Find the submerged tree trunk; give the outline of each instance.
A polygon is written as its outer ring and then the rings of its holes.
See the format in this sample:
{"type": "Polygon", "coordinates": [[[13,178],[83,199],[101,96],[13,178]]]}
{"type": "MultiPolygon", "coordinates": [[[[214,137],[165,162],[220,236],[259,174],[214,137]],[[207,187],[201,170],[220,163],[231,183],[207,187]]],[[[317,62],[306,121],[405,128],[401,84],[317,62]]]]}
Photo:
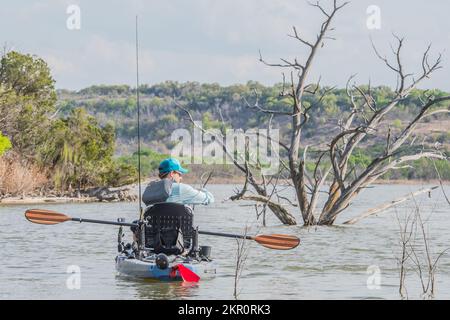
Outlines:
{"type": "Polygon", "coordinates": [[[254,195],[248,196],[243,196],[239,199],[244,200],[251,200],[253,201],[265,203],[275,215],[283,224],[290,225],[296,225],[297,223],[294,217],[290,214],[288,210],[286,209],[281,205],[268,199],[267,197],[254,195]]]}

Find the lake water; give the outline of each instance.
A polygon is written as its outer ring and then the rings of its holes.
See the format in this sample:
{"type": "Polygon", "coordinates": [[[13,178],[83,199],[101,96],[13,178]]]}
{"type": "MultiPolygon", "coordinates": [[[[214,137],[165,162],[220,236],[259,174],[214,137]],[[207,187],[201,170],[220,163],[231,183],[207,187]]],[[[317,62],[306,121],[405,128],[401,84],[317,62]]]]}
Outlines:
{"type": "MultiPolygon", "coordinates": [[[[338,225],[343,222],[382,202],[393,199],[426,186],[410,185],[379,185],[365,190],[353,205],[338,218],[336,227],[319,227],[283,226],[268,212],[267,227],[262,227],[261,219],[256,221],[255,209],[246,202],[222,202],[233,193],[233,185],[212,185],[208,188],[215,194],[216,203],[210,206],[195,206],[195,224],[202,230],[242,234],[246,225],[251,227],[249,234],[261,233],[278,233],[293,234],[301,237],[301,245],[294,250],[280,251],[267,249],[252,241],[248,241],[248,255],[238,287],[240,299],[399,299],[398,287],[399,275],[397,260],[400,250],[398,218],[415,209],[412,200],[380,214],[361,221],[355,225],[338,225]]],[[[233,299],[235,263],[237,244],[234,239],[200,235],[200,245],[212,245],[212,256],[217,268],[217,274],[214,278],[201,280],[198,285],[188,286],[178,283],[157,283],[128,279],[116,275],[114,263],[118,227],[85,223],[67,222],[52,226],[37,225],[26,221],[23,214],[26,209],[37,207],[65,213],[73,217],[112,220],[122,217],[129,222],[137,218],[137,203],[90,203],[86,204],[63,204],[23,206],[0,206],[0,240],[3,260],[0,266],[0,299],[233,299]],[[67,273],[69,266],[77,266],[80,271],[80,289],[68,289],[66,283],[71,274],[67,273]]],[[[416,198],[426,225],[433,254],[436,255],[450,246],[450,206],[446,203],[441,191],[437,188],[430,199],[426,194],[416,198]]],[[[450,260],[447,254],[441,258],[436,275],[436,299],[450,299],[450,260]]],[[[411,270],[407,275],[406,284],[409,299],[421,299],[421,288],[419,276],[411,270]]],[[[447,185],[446,192],[450,195],[450,189],[447,185]]],[[[300,221],[299,213],[295,213],[296,218],[300,221]]]]}

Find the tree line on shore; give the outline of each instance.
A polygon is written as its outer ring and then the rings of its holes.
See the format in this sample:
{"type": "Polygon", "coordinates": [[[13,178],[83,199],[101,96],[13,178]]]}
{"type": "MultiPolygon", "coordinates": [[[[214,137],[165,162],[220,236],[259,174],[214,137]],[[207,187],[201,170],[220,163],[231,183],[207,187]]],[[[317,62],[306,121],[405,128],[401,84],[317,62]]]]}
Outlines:
{"type": "Polygon", "coordinates": [[[116,186],[136,181],[136,170],[134,166],[118,161],[114,158],[115,142],[115,128],[110,125],[102,125],[82,107],[74,108],[64,115],[60,114],[57,109],[57,97],[54,80],[46,62],[39,57],[10,50],[2,56],[0,62],[0,196],[52,190],[62,193],[81,190],[91,186],[116,186]]]}
{"type": "MultiPolygon", "coordinates": [[[[252,80],[245,84],[222,86],[218,84],[203,84],[195,82],[184,82],[167,81],[152,86],[144,85],[140,86],[141,104],[141,135],[144,145],[159,153],[168,154],[174,145],[170,135],[175,129],[184,128],[189,130],[193,128],[182,111],[174,106],[174,101],[187,105],[194,119],[201,120],[204,129],[218,129],[223,131],[227,128],[240,129],[265,128],[270,118],[270,114],[255,111],[254,104],[267,110],[287,111],[291,102],[290,97],[279,96],[284,85],[265,86],[252,80]],[[255,102],[255,92],[259,94],[255,102]]],[[[135,89],[127,85],[96,85],[78,91],[60,90],[58,103],[62,113],[67,114],[75,108],[83,107],[101,123],[114,125],[118,141],[117,152],[124,159],[136,149],[136,116],[135,89]]],[[[320,86],[317,96],[323,97],[319,100],[314,95],[305,93],[305,108],[314,105],[315,111],[310,113],[310,118],[303,128],[305,145],[317,145],[328,141],[335,132],[340,118],[346,117],[350,112],[348,108],[350,101],[345,89],[334,89],[320,86]]],[[[386,118],[386,125],[381,125],[382,129],[398,135],[419,110],[424,93],[438,97],[447,95],[444,91],[414,89],[386,118]]],[[[425,129],[417,133],[416,139],[422,141],[422,147],[432,147],[436,145],[445,152],[450,151],[450,130],[443,124],[441,115],[427,117],[421,125],[425,129]]],[[[407,167],[386,173],[381,179],[433,179],[437,178],[433,163],[427,159],[420,159],[411,164],[414,170],[407,167]]],[[[385,146],[385,138],[381,135],[362,143],[351,156],[349,164],[362,167],[371,161],[385,146]]],[[[382,105],[394,97],[395,91],[385,86],[370,88],[378,106],[382,105]]],[[[291,129],[291,118],[286,115],[271,119],[272,127],[279,129],[281,138],[286,137],[291,129]]],[[[450,163],[445,160],[434,160],[443,179],[450,180],[450,163]]],[[[435,104],[434,109],[445,107],[445,102],[435,104]]],[[[315,158],[306,161],[306,166],[313,166],[315,158]]],[[[285,151],[280,149],[282,157],[285,151]]]]}
{"type": "MultiPolygon", "coordinates": [[[[0,62],[0,195],[52,190],[64,192],[96,186],[118,186],[135,182],[137,178],[136,128],[136,112],[135,89],[127,85],[96,85],[78,91],[56,90],[51,71],[44,60],[32,55],[11,51],[2,55],[0,62]]],[[[170,139],[171,132],[178,128],[193,128],[180,111],[173,104],[174,98],[188,105],[194,117],[202,122],[205,129],[214,128],[224,130],[232,124],[233,128],[250,129],[269,122],[270,115],[256,112],[250,107],[254,103],[267,109],[288,110],[292,98],[280,96],[283,84],[265,86],[255,81],[228,86],[190,82],[182,83],[167,81],[153,86],[145,85],[140,86],[142,113],[141,133],[144,145],[142,152],[143,175],[149,175],[155,170],[159,161],[169,153],[174,144],[170,139]],[[254,100],[257,92],[258,101],[254,100]]],[[[331,134],[339,117],[348,112],[345,107],[349,102],[345,90],[319,87],[324,94],[319,102],[314,95],[305,94],[305,105],[314,105],[315,110],[304,129],[307,144],[324,142],[331,134]],[[317,130],[322,130],[321,141],[317,141],[317,130]]],[[[394,134],[404,126],[417,110],[424,90],[415,89],[389,116],[393,126],[388,128],[394,134]]],[[[413,164],[415,170],[406,168],[388,173],[381,178],[395,179],[436,179],[435,167],[426,159],[422,159],[413,164]]],[[[374,144],[366,145],[354,152],[350,161],[355,166],[366,164],[383,144],[385,140],[381,139],[374,144]]],[[[448,129],[417,137],[430,146],[437,143],[448,153],[450,133],[448,129]]],[[[378,104],[382,104],[395,94],[389,87],[380,86],[370,89],[378,104]]],[[[272,121],[272,126],[280,129],[280,137],[289,130],[291,124],[288,117],[278,117],[272,121]]],[[[442,179],[450,180],[450,164],[444,160],[435,160],[442,179]]],[[[443,96],[445,92],[438,90],[427,90],[436,97],[443,96]]],[[[431,128],[435,117],[431,116],[425,120],[431,128]]],[[[443,107],[437,103],[436,108],[443,107]]]]}

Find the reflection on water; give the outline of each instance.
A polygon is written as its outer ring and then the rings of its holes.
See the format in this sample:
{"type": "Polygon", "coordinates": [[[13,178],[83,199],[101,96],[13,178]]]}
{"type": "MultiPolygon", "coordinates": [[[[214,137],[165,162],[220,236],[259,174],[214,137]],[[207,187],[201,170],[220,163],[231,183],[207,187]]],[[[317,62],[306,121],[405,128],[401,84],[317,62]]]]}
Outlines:
{"type": "MultiPolygon", "coordinates": [[[[249,233],[282,233],[298,235],[301,239],[300,247],[289,251],[268,250],[254,242],[249,242],[250,247],[249,254],[240,283],[240,299],[398,299],[398,269],[396,259],[400,251],[398,229],[395,213],[404,214],[414,209],[412,203],[405,203],[400,206],[351,226],[317,227],[283,226],[271,215],[266,216],[268,227],[263,228],[256,220],[254,208],[250,206],[243,206],[244,202],[220,202],[233,193],[233,186],[209,186],[218,201],[210,207],[195,206],[195,223],[201,230],[234,233],[242,233],[246,225],[251,226],[249,233]],[[380,289],[368,289],[369,266],[379,267],[381,280],[380,289]]],[[[232,239],[200,235],[200,244],[212,246],[212,253],[218,274],[210,279],[203,279],[196,285],[187,285],[180,282],[152,282],[117,275],[114,266],[116,251],[117,227],[104,225],[68,222],[52,226],[35,225],[26,221],[23,215],[28,206],[2,206],[0,210],[0,238],[4,260],[0,267],[0,299],[233,299],[236,241],[232,239]],[[66,283],[69,276],[66,269],[73,264],[80,268],[81,289],[77,290],[68,290],[66,283]]],[[[439,192],[434,192],[434,198],[422,197],[416,199],[427,222],[434,254],[450,246],[450,229],[449,207],[439,192]]],[[[91,204],[63,204],[32,206],[63,212],[75,217],[109,220],[115,220],[122,216],[129,222],[136,218],[138,210],[136,203],[95,203],[91,204]]],[[[338,219],[337,223],[345,221],[382,202],[395,199],[422,186],[378,186],[364,191],[359,199],[338,219]]],[[[441,258],[436,283],[438,299],[450,299],[450,260],[447,254],[441,258]]],[[[410,298],[420,298],[420,281],[412,271],[406,280],[410,298]]],[[[125,230],[127,239],[131,238],[130,230],[125,230]]]]}
{"type": "Polygon", "coordinates": [[[153,280],[139,279],[135,279],[128,277],[117,276],[117,286],[124,287],[128,290],[135,290],[136,294],[135,298],[139,299],[156,300],[165,300],[177,298],[190,297],[195,296],[199,289],[200,284],[190,283],[186,283],[175,281],[170,281],[164,282],[153,280]]]}

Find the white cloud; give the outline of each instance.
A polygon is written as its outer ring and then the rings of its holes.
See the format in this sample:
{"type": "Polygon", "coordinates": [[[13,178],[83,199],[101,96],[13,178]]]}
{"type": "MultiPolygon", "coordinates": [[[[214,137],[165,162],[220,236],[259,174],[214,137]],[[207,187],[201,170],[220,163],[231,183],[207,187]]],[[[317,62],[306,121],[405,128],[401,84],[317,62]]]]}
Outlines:
{"type": "MultiPolygon", "coordinates": [[[[84,49],[81,53],[82,61],[83,63],[92,64],[92,63],[99,64],[107,70],[116,69],[119,71],[125,71],[134,70],[136,63],[136,51],[135,44],[119,41],[110,40],[98,35],[92,35],[89,39],[84,49]]],[[[139,47],[139,66],[140,72],[152,72],[154,65],[154,59],[150,51],[139,47]]]]}
{"type": "MultiPolygon", "coordinates": [[[[278,62],[280,57],[291,59],[298,57],[302,62],[309,49],[287,36],[294,26],[308,40],[313,41],[324,17],[316,8],[308,5],[306,0],[188,0],[146,0],[114,1],[60,0],[56,1],[30,0],[26,2],[11,2],[0,11],[0,30],[8,30],[2,36],[5,41],[22,51],[39,55],[48,60],[57,79],[57,87],[79,88],[98,83],[135,83],[134,15],[138,12],[141,39],[140,56],[140,69],[143,82],[153,83],[166,80],[216,82],[227,84],[252,80],[268,83],[280,82],[282,70],[265,66],[257,60],[259,48],[267,61],[278,62]],[[82,11],[82,31],[69,33],[65,27],[66,5],[78,2],[82,11]]],[[[414,69],[420,66],[420,54],[429,42],[433,42],[433,52],[444,52],[443,62],[447,63],[445,48],[450,48],[445,30],[450,29],[450,20],[445,17],[450,8],[450,2],[442,1],[432,6],[424,2],[401,0],[396,1],[378,0],[377,5],[381,7],[382,30],[368,31],[365,24],[367,6],[374,3],[370,0],[352,2],[338,14],[333,25],[337,29],[332,33],[338,41],[330,41],[318,54],[311,75],[315,77],[322,74],[322,83],[343,86],[351,73],[358,73],[362,82],[369,78],[378,83],[392,83],[392,74],[381,65],[372,52],[368,36],[372,36],[383,52],[390,53],[389,42],[393,42],[392,31],[406,37],[405,50],[405,65],[414,69]]],[[[445,69],[430,80],[430,85],[450,89],[446,71],[450,66],[446,64],[445,69]]],[[[329,7],[332,0],[321,0],[322,4],[329,7]]]]}
{"type": "MultiPolygon", "coordinates": [[[[124,83],[133,84],[135,80],[136,60],[135,48],[134,44],[111,40],[98,35],[92,35],[86,40],[84,45],[76,51],[71,48],[61,48],[57,51],[45,52],[42,56],[48,63],[57,82],[57,87],[82,88],[78,85],[72,83],[83,82],[87,85],[99,83],[124,83]]],[[[149,50],[141,49],[139,53],[139,69],[140,73],[145,74],[153,73],[155,65],[153,55],[149,50]]]]}
{"type": "MultiPolygon", "coordinates": [[[[298,1],[293,2],[289,0],[276,1],[270,0],[252,0],[240,1],[236,0],[222,1],[215,1],[205,0],[196,2],[195,10],[200,12],[201,22],[203,23],[205,32],[212,38],[224,39],[232,44],[267,41],[269,39],[277,42],[279,38],[283,39],[285,35],[291,31],[291,27],[299,22],[298,21],[306,15],[302,9],[305,5],[298,1]]],[[[309,26],[305,25],[302,30],[310,34],[309,26]]]]}
{"type": "Polygon", "coordinates": [[[57,77],[62,76],[67,73],[71,73],[76,72],[77,68],[75,64],[63,58],[57,56],[53,54],[45,54],[44,53],[43,58],[48,64],[53,74],[57,76],[57,77]]]}

